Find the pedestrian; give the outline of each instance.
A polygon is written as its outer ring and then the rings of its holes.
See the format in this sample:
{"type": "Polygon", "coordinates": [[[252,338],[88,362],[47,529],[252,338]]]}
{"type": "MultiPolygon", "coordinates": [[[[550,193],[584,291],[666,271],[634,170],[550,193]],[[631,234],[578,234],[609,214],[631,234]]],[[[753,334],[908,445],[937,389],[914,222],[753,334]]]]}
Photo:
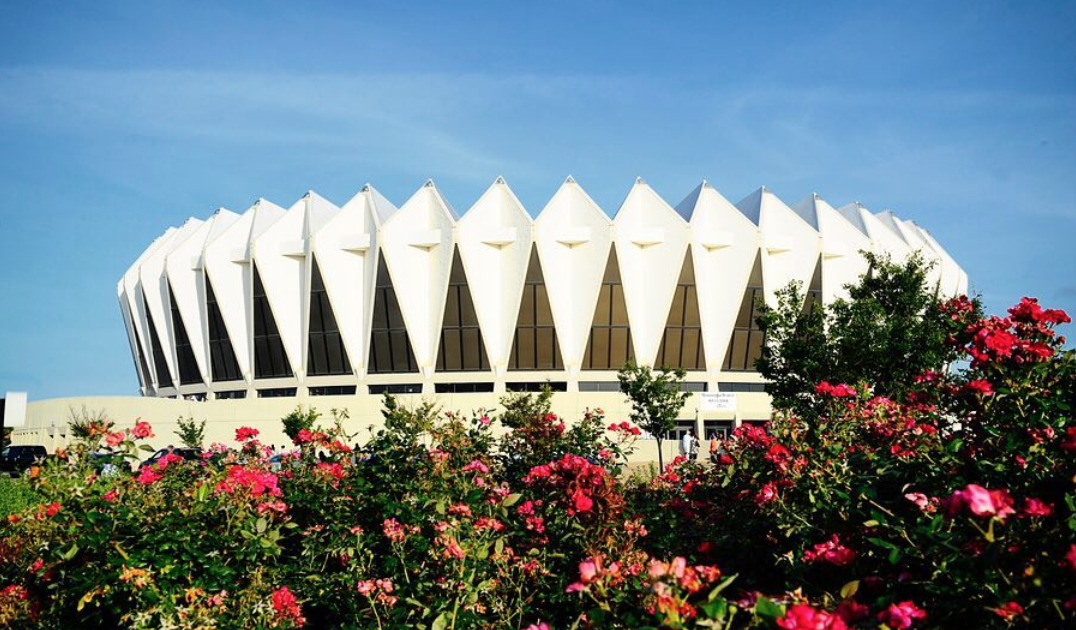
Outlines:
{"type": "Polygon", "coordinates": [[[691,441],[690,446],[690,453],[689,457],[691,461],[697,460],[700,448],[700,441],[696,432],[693,428],[690,432],[691,441]]]}
{"type": "Polygon", "coordinates": [[[692,441],[690,432],[685,431],[682,435],[679,444],[679,454],[684,457],[688,457],[690,453],[692,441]]]}
{"type": "Polygon", "coordinates": [[[718,441],[716,432],[712,432],[710,436],[709,451],[710,459],[712,463],[717,463],[718,459],[718,441]]]}

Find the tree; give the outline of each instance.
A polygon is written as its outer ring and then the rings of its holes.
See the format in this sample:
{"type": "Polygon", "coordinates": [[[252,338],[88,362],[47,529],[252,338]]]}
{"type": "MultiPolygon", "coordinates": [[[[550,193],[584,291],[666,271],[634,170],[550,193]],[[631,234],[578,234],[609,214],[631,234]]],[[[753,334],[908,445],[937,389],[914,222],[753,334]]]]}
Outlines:
{"type": "Polygon", "coordinates": [[[301,431],[305,430],[309,431],[315,424],[318,419],[322,416],[315,408],[311,407],[305,411],[300,404],[291,412],[282,418],[283,430],[288,438],[295,442],[301,431]]]}
{"type": "MultiPolygon", "coordinates": [[[[767,341],[755,366],[769,382],[766,387],[775,408],[802,414],[819,405],[813,390],[821,382],[856,384],[860,382],[872,383],[876,394],[899,399],[914,382],[915,377],[929,370],[943,370],[961,356],[947,340],[960,333],[957,322],[944,311],[944,303],[926,280],[931,266],[915,254],[902,265],[865,251],[869,266],[868,271],[856,284],[847,285],[849,296],[827,305],[815,303],[812,308],[805,308],[803,294],[795,282],[779,292],[776,308],[762,307],[758,323],[767,341]]],[[[978,298],[971,301],[976,314],[982,314],[978,298]]]]}
{"type": "Polygon", "coordinates": [[[666,434],[674,429],[677,417],[690,395],[683,391],[681,386],[686,375],[683,369],[671,370],[663,366],[656,372],[646,366],[637,366],[631,361],[622,367],[618,373],[621,392],[628,397],[632,405],[631,420],[641,428],[655,437],[658,448],[659,468],[663,468],[662,443],[666,434]]]}
{"type": "Polygon", "coordinates": [[[180,439],[183,444],[192,448],[201,448],[203,443],[206,421],[197,422],[191,417],[185,418],[180,416],[177,421],[178,429],[174,432],[180,439]]]}

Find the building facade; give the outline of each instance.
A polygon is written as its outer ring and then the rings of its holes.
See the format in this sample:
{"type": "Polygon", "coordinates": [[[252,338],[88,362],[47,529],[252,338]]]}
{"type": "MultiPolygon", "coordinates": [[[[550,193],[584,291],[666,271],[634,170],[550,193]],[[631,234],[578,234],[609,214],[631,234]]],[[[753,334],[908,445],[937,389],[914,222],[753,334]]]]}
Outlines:
{"type": "Polygon", "coordinates": [[[501,178],[461,217],[429,181],[398,209],[369,185],[340,208],[311,191],[287,210],[262,199],[240,215],[222,209],[206,220],[192,219],[160,236],[139,256],[117,285],[119,302],[143,396],[226,399],[408,393],[488,393],[532,389],[544,383],[564,392],[606,391],[616,387],[616,370],[626,362],[684,368],[692,391],[757,391],[761,384],[752,367],[764,343],[753,318],[757,303],[774,303],[776,292],[794,280],[807,289],[808,299],[830,302],[867,269],[862,250],[888,254],[899,261],[915,252],[934,263],[931,280],[945,296],[966,292],[967,275],[928,232],[888,211],[875,214],[856,202],[836,210],[815,194],[791,207],[763,187],[734,205],[704,181],[674,208],[638,179],[612,219],[569,177],[534,220],[501,178]]]}
{"type": "MultiPolygon", "coordinates": [[[[381,426],[381,393],[397,393],[406,405],[433,398],[446,411],[494,410],[505,392],[553,388],[553,411],[568,419],[601,407],[612,421],[626,419],[631,407],[618,390],[616,371],[626,362],[684,368],[690,396],[665,451],[673,455],[678,434],[693,429],[706,438],[740,424],[767,421],[771,412],[763,381],[753,368],[764,341],[754,319],[758,303],[774,304],[777,291],[795,280],[805,288],[807,301],[829,303],[868,269],[864,250],[902,260],[916,252],[934,264],[930,281],[942,296],[967,292],[967,275],[926,230],[889,212],[873,213],[857,202],[836,209],[815,194],[791,207],[763,187],[733,205],[705,181],[674,207],[639,179],[612,218],[569,177],[534,219],[500,177],[462,217],[429,181],[398,208],[369,185],[340,208],[312,192],[287,209],[261,199],[240,215],[223,209],[204,220],[193,218],[161,235],[138,257],[116,285],[141,395],[31,401],[12,441],[58,447],[67,442],[69,419],[81,413],[104,413],[123,427],[140,419],[152,422],[157,447],[173,442],[179,417],[207,420],[206,442],[231,442],[239,426],[257,426],[265,443],[284,444],[279,419],[299,405],[345,414],[344,428],[361,440],[381,426]]],[[[655,447],[642,447],[633,459],[656,460],[655,447]]]]}

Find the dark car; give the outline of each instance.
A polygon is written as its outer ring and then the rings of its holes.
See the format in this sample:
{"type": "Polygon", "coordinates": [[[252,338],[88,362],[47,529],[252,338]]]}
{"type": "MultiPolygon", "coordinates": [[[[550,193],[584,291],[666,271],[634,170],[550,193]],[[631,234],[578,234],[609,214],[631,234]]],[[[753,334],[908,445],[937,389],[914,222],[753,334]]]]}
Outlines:
{"type": "MultiPolygon", "coordinates": [[[[194,461],[199,462],[203,461],[202,452],[201,448],[182,447],[173,449],[172,454],[180,457],[186,461],[194,461]]],[[[156,463],[169,452],[168,449],[160,449],[149,458],[139,464],[139,470],[145,467],[156,463]]]]}
{"type": "Polygon", "coordinates": [[[12,445],[5,448],[0,453],[0,470],[17,476],[34,465],[43,463],[47,456],[46,448],[41,445],[12,445]]]}

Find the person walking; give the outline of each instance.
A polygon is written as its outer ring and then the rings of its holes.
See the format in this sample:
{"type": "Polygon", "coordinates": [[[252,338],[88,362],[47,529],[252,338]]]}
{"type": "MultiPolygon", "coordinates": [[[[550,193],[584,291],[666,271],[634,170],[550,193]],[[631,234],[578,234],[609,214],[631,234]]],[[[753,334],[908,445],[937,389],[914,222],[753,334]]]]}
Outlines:
{"type": "Polygon", "coordinates": [[[690,432],[685,431],[682,435],[679,444],[679,451],[681,456],[686,457],[690,455],[692,444],[692,437],[690,432]]]}
{"type": "Polygon", "coordinates": [[[709,449],[709,453],[710,459],[712,463],[717,463],[718,457],[718,441],[716,432],[712,432],[710,436],[709,449]]]}
{"type": "Polygon", "coordinates": [[[700,448],[700,441],[696,432],[693,428],[690,432],[691,441],[690,446],[690,460],[693,461],[697,460],[700,448]]]}

